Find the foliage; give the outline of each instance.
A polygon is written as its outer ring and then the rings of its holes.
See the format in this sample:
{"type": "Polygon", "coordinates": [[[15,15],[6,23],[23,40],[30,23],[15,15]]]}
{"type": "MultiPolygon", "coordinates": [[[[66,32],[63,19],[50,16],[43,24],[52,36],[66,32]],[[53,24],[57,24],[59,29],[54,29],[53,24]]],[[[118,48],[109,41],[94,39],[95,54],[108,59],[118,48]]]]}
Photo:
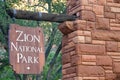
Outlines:
{"type": "MultiPolygon", "coordinates": [[[[60,53],[56,61],[56,64],[55,64],[53,69],[52,70],[51,75],[53,76],[50,76],[49,80],[57,80],[61,78],[61,74],[56,71],[61,67],[60,63],[61,65],[61,55],[60,53]],[[57,74],[59,75],[56,75],[57,74]]],[[[46,62],[43,73],[42,72],[43,77],[41,77],[41,80],[48,80],[46,78],[48,70],[49,70],[49,64],[55,53],[53,52],[51,52],[46,62]]]]}
{"type": "Polygon", "coordinates": [[[16,78],[13,76],[13,72],[10,66],[5,66],[3,71],[2,72],[0,71],[1,76],[0,74],[0,80],[14,80],[16,78]]]}
{"type": "Polygon", "coordinates": [[[14,80],[20,77],[22,77],[25,75],[16,75],[12,70],[11,66],[9,65],[8,54],[8,34],[9,24],[13,23],[18,24],[22,26],[26,26],[33,27],[39,26],[43,28],[45,36],[45,42],[46,52],[45,52],[47,56],[46,59],[46,63],[44,69],[44,70],[41,75],[40,75],[35,78],[35,75],[29,75],[33,77],[33,80],[38,80],[36,79],[43,80],[56,80],[60,79],[62,75],[61,74],[61,54],[57,54],[60,53],[61,45],[61,34],[57,28],[57,26],[60,24],[56,23],[46,22],[41,21],[23,20],[19,20],[12,18],[11,18],[6,14],[6,10],[10,8],[14,8],[23,10],[38,11],[50,13],[60,13],[60,14],[64,13],[65,9],[65,0],[26,0],[28,2],[25,2],[25,0],[4,0],[6,2],[4,2],[0,0],[0,80],[14,80]],[[39,1],[37,2],[32,2],[30,1],[39,1]]]}

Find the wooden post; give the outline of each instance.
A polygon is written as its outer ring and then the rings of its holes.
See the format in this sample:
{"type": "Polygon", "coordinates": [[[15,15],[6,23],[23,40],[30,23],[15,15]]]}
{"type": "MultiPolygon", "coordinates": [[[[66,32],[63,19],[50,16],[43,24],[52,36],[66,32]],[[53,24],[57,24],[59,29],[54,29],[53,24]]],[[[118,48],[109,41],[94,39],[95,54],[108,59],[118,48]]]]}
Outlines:
{"type": "Polygon", "coordinates": [[[7,10],[7,14],[11,17],[15,17],[17,19],[21,19],[32,20],[41,21],[45,21],[56,22],[61,23],[65,21],[72,21],[76,19],[76,16],[71,15],[59,14],[51,14],[38,12],[26,11],[12,9],[8,9],[10,10],[7,10]]]}

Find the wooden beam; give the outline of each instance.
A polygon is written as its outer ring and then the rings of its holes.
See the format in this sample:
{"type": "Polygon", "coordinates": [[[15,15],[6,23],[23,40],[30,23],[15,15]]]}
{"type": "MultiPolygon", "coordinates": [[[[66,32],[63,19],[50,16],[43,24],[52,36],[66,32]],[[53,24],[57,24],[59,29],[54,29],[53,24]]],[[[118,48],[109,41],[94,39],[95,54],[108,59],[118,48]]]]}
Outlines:
{"type": "Polygon", "coordinates": [[[43,13],[39,12],[25,11],[12,9],[8,9],[10,10],[7,10],[7,14],[11,17],[15,17],[17,19],[21,19],[32,20],[41,21],[45,21],[56,22],[61,23],[65,21],[72,21],[76,19],[76,16],[71,15],[73,16],[69,15],[61,14],[55,14],[43,13]]]}

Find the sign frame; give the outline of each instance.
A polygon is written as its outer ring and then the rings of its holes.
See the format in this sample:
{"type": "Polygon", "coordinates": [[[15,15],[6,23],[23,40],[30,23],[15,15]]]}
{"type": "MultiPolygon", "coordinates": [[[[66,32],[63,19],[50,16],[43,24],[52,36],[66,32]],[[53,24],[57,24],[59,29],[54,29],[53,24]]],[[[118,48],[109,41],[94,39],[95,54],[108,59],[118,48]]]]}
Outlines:
{"type": "Polygon", "coordinates": [[[44,64],[45,64],[44,43],[44,35],[42,29],[39,27],[34,28],[32,27],[26,27],[20,26],[16,24],[11,24],[9,30],[9,61],[14,71],[18,74],[40,74],[42,72],[44,64]]]}

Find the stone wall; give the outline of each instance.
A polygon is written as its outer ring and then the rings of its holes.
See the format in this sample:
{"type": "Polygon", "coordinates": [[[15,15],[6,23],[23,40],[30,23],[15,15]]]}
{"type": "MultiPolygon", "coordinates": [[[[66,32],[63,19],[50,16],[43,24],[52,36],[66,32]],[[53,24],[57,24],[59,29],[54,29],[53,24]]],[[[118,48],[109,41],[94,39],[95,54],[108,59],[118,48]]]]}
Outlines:
{"type": "Polygon", "coordinates": [[[62,72],[63,76],[62,80],[120,80],[120,0],[67,0],[67,13],[70,15],[76,15],[78,18],[74,21],[67,21],[59,25],[59,30],[63,33],[62,46],[62,72]]]}

